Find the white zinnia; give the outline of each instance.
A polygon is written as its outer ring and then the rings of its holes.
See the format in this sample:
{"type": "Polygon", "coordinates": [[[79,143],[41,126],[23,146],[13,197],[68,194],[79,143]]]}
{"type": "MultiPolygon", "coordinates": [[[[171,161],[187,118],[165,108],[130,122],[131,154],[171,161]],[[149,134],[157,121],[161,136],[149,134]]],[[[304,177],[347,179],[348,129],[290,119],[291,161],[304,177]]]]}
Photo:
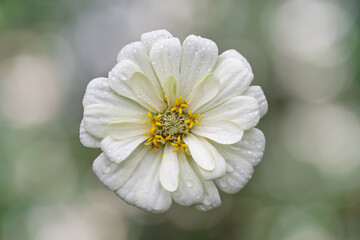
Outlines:
{"type": "Polygon", "coordinates": [[[93,163],[93,170],[100,180],[126,202],[148,211],[158,213],[168,210],[173,200],[179,204],[187,206],[193,205],[200,210],[208,210],[219,206],[221,202],[217,187],[227,193],[236,193],[245,185],[252,176],[253,168],[261,160],[265,146],[265,139],[263,133],[255,127],[268,108],[265,96],[259,86],[249,86],[253,78],[251,67],[244,57],[235,50],[228,50],[219,56],[216,44],[211,40],[192,35],[188,36],[182,44],[165,29],[142,34],[140,42],[134,42],[124,47],[118,55],[118,63],[109,73],[108,78],[98,78],[91,81],[88,86],[83,100],[84,117],[80,127],[80,140],[87,147],[101,148],[103,152],[93,163]]]}

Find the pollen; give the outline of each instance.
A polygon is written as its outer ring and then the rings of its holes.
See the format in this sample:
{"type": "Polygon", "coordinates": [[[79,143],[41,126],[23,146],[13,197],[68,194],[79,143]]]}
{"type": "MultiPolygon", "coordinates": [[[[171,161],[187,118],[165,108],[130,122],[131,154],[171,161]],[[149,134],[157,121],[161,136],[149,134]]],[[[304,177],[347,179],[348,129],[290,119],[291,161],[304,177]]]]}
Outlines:
{"type": "MultiPolygon", "coordinates": [[[[177,152],[180,150],[184,153],[186,153],[186,148],[189,146],[183,142],[183,137],[187,135],[191,130],[195,124],[200,125],[200,121],[196,118],[201,115],[197,113],[193,113],[188,109],[188,101],[184,100],[180,95],[179,98],[175,99],[175,105],[167,105],[163,110],[159,112],[155,110],[149,111],[147,114],[148,119],[145,122],[145,124],[152,124],[149,128],[149,133],[142,134],[148,138],[145,143],[149,148],[150,151],[155,150],[169,144],[174,147],[173,152],[177,152]]],[[[165,103],[166,99],[162,92],[162,97],[165,103]]]]}

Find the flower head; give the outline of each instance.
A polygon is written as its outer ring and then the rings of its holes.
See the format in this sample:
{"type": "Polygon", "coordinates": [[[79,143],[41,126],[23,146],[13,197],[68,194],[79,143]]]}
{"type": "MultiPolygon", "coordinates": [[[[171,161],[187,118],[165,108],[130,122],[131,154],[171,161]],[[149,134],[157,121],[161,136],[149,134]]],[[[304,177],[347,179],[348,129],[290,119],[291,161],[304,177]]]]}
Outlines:
{"type": "Polygon", "coordinates": [[[101,148],[103,152],[93,163],[93,170],[100,180],[126,202],[151,212],[159,213],[168,210],[173,200],[179,204],[187,206],[193,205],[200,210],[208,210],[221,205],[218,188],[227,193],[237,193],[248,181],[252,175],[254,166],[258,164],[262,157],[266,141],[261,131],[255,128],[259,120],[267,111],[267,101],[260,86],[250,86],[253,76],[250,65],[243,56],[234,50],[229,50],[218,56],[217,45],[211,40],[192,35],[188,36],[182,44],[165,29],[142,34],[141,41],[129,44],[120,51],[117,64],[109,73],[108,78],[98,78],[91,81],[88,86],[83,100],[84,117],[80,127],[80,140],[87,147],[101,148]]]}

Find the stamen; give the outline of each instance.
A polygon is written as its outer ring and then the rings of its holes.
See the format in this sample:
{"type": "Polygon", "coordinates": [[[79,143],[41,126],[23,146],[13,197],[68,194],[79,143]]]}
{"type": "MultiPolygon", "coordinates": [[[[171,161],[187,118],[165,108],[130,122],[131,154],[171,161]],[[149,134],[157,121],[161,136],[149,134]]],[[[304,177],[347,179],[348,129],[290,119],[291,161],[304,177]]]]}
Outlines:
{"type": "Polygon", "coordinates": [[[154,111],[156,111],[151,105],[147,103],[148,106],[154,111]]]}
{"type": "MultiPolygon", "coordinates": [[[[148,138],[145,144],[148,146],[150,151],[158,149],[170,143],[174,148],[173,152],[178,152],[180,148],[183,153],[186,153],[185,148],[189,146],[183,142],[183,138],[193,127],[196,122],[200,127],[200,121],[196,119],[200,114],[191,112],[188,108],[188,101],[183,100],[181,95],[175,99],[175,105],[169,106],[166,102],[166,96],[161,93],[161,97],[165,103],[164,107],[161,111],[157,111],[150,106],[154,110],[147,113],[149,119],[143,124],[151,124],[150,133],[142,134],[148,138]]],[[[142,116],[145,117],[146,114],[142,116]]]]}
{"type": "Polygon", "coordinates": [[[155,135],[155,138],[159,139],[163,139],[163,137],[159,135],[155,135]]]}
{"type": "Polygon", "coordinates": [[[138,116],[142,116],[141,117],[140,121],[142,121],[145,116],[145,114],[137,114],[138,116]]]}
{"type": "Polygon", "coordinates": [[[155,117],[155,121],[158,121],[159,119],[162,115],[160,114],[155,117]]]}
{"type": "Polygon", "coordinates": [[[153,124],[152,127],[150,131],[153,135],[155,133],[153,132],[157,129],[156,128],[153,124]]]}

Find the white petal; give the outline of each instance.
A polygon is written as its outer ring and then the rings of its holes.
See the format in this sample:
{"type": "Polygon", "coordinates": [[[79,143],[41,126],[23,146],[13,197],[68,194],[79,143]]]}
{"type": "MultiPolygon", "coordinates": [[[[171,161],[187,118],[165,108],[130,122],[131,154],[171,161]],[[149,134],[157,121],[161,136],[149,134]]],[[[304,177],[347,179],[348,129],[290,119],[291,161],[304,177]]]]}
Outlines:
{"type": "Polygon", "coordinates": [[[147,139],[147,137],[140,135],[141,136],[137,136],[123,140],[116,140],[109,136],[103,139],[101,143],[101,148],[106,155],[106,156],[110,158],[110,160],[116,163],[119,163],[126,159],[139,145],[147,139]]]}
{"type": "Polygon", "coordinates": [[[210,151],[203,144],[198,138],[193,135],[189,133],[183,139],[186,144],[187,144],[192,156],[194,160],[199,166],[205,170],[206,170],[210,171],[215,169],[215,160],[210,151]]]}
{"type": "Polygon", "coordinates": [[[203,183],[203,187],[204,185],[205,192],[203,200],[200,204],[196,205],[196,209],[203,211],[207,211],[220,206],[222,202],[221,201],[219,193],[217,188],[214,183],[215,182],[209,181],[205,181],[204,179],[203,183]]]}
{"type": "Polygon", "coordinates": [[[232,58],[236,58],[242,61],[246,67],[252,70],[250,65],[244,56],[240,54],[240,53],[233,49],[231,49],[224,52],[220,55],[219,56],[216,64],[214,68],[215,68],[220,64],[227,59],[232,58]]]}
{"type": "Polygon", "coordinates": [[[216,147],[222,155],[223,155],[225,159],[230,158],[240,158],[245,160],[249,162],[252,166],[256,166],[260,161],[263,155],[265,147],[265,139],[264,134],[259,130],[255,128],[245,131],[242,140],[237,143],[230,145],[222,145],[216,144],[216,147]]]}
{"type": "Polygon", "coordinates": [[[226,164],[224,159],[214,146],[210,144],[207,140],[201,137],[198,137],[198,138],[203,145],[205,147],[209,150],[214,159],[215,163],[215,167],[214,170],[210,171],[202,170],[204,169],[199,168],[199,171],[202,176],[205,180],[211,180],[216,179],[223,176],[225,174],[226,168],[226,164]]]}
{"type": "Polygon", "coordinates": [[[268,109],[268,104],[265,96],[260,86],[250,86],[248,90],[244,93],[244,96],[251,96],[258,100],[260,111],[260,117],[262,117],[267,113],[268,109]]]}
{"type": "Polygon", "coordinates": [[[134,73],[134,74],[130,79],[130,86],[133,91],[137,97],[142,99],[150,105],[155,109],[159,111],[163,109],[165,105],[160,96],[161,92],[157,90],[151,82],[146,76],[141,73],[134,73]]]}
{"type": "Polygon", "coordinates": [[[203,120],[205,122],[211,122],[222,120],[230,120],[238,124],[242,130],[246,130],[256,126],[259,121],[260,117],[259,109],[259,105],[256,99],[252,97],[246,96],[238,96],[232,98],[224,103],[211,110],[207,112],[202,114],[203,120]]]}
{"type": "Polygon", "coordinates": [[[214,144],[219,151],[225,159],[228,165],[226,173],[223,178],[216,180],[216,184],[225,192],[230,193],[235,193],[245,186],[251,177],[253,173],[253,166],[257,165],[260,161],[262,157],[265,146],[265,140],[264,136],[260,130],[254,128],[250,130],[245,131],[243,139],[239,142],[235,144],[231,145],[224,145],[214,144]]]}
{"type": "Polygon", "coordinates": [[[150,126],[140,122],[128,121],[116,121],[108,124],[107,129],[108,135],[117,140],[123,140],[132,137],[144,134],[145,133],[150,132],[150,126]]]}
{"type": "Polygon", "coordinates": [[[157,42],[165,39],[172,38],[172,34],[167,31],[163,29],[161,30],[157,30],[141,34],[141,42],[143,43],[149,53],[153,45],[157,42]]]}
{"type": "Polygon", "coordinates": [[[166,211],[170,208],[172,201],[170,193],[168,192],[161,186],[159,178],[160,166],[160,162],[161,160],[159,156],[156,156],[151,167],[147,170],[148,172],[139,185],[136,192],[135,199],[135,205],[147,211],[155,213],[161,213],[166,211]]]}
{"type": "Polygon", "coordinates": [[[206,75],[195,87],[193,91],[189,100],[189,104],[188,105],[191,110],[191,111],[195,112],[197,109],[211,100],[219,93],[220,87],[220,83],[218,79],[212,74],[211,73],[207,75],[206,75]]]}
{"type": "Polygon", "coordinates": [[[182,52],[180,40],[176,38],[165,39],[154,44],[150,52],[150,60],[152,64],[158,78],[162,86],[164,86],[165,81],[169,76],[174,76],[177,81],[177,85],[180,86],[180,70],[181,50],[182,52]]]}
{"type": "Polygon", "coordinates": [[[121,104],[121,97],[115,93],[112,89],[109,88],[108,79],[106,78],[96,78],[89,82],[83,100],[83,107],[86,107],[93,104],[108,104],[117,105],[121,104]]]}
{"type": "Polygon", "coordinates": [[[132,76],[136,73],[143,73],[139,67],[133,62],[129,60],[124,60],[120,62],[109,72],[109,77],[108,79],[110,88],[120,95],[127,98],[132,100],[138,103],[145,108],[149,110],[153,109],[148,105],[146,101],[140,97],[137,96],[131,88],[130,85],[130,80],[132,76]]]}
{"type": "MultiPolygon", "coordinates": [[[[84,96],[83,103],[84,108],[90,105],[96,104],[100,104],[109,105],[120,107],[126,107],[126,109],[136,109],[141,112],[146,112],[146,110],[135,102],[131,101],[126,95],[125,97],[118,94],[112,89],[110,88],[108,78],[96,78],[89,82],[84,96]]],[[[130,95],[134,95],[133,93],[130,95]]]]}
{"type": "Polygon", "coordinates": [[[129,85],[129,81],[132,75],[137,72],[142,72],[140,68],[133,62],[129,60],[124,60],[115,65],[115,67],[109,72],[109,76],[108,79],[110,88],[112,89],[117,93],[122,96],[130,99],[136,102],[137,102],[146,108],[150,110],[152,109],[147,105],[145,101],[137,97],[132,90],[129,85]]]}
{"type": "Polygon", "coordinates": [[[178,84],[177,86],[176,80],[172,75],[165,80],[164,89],[164,91],[167,101],[170,106],[175,105],[175,101],[177,88],[178,84]]]}
{"type": "Polygon", "coordinates": [[[200,113],[208,110],[218,105],[235,96],[239,96],[243,94],[248,88],[250,84],[253,79],[253,74],[251,69],[247,68],[241,60],[234,58],[229,58],[222,62],[214,71],[214,75],[219,79],[220,83],[220,90],[217,96],[199,110],[200,113]]]}
{"type": "Polygon", "coordinates": [[[98,138],[104,138],[107,134],[107,128],[108,124],[112,122],[124,120],[129,121],[140,121],[141,117],[139,114],[146,114],[146,110],[135,103],[131,102],[128,103],[124,101],[123,105],[119,106],[107,105],[99,104],[95,104],[85,107],[84,112],[84,124],[86,131],[98,138]]]}
{"type": "Polygon", "coordinates": [[[116,192],[117,195],[121,198],[128,203],[132,205],[135,205],[135,198],[136,192],[139,186],[151,167],[152,167],[157,156],[156,157],[155,153],[147,150],[145,154],[131,175],[126,181],[116,192]]]}
{"type": "Polygon", "coordinates": [[[119,52],[117,60],[120,62],[124,60],[130,60],[137,64],[140,68],[142,72],[146,75],[153,84],[156,89],[161,92],[161,87],[159,82],[154,72],[146,49],[144,45],[140,42],[134,42],[127,45],[119,52]]]}
{"type": "Polygon", "coordinates": [[[203,199],[204,193],[203,185],[198,176],[189,164],[185,156],[181,151],[178,156],[179,166],[180,171],[179,176],[179,184],[178,189],[174,192],[172,194],[174,201],[181,205],[185,206],[189,206],[199,202],[203,199]]]}
{"type": "Polygon", "coordinates": [[[101,139],[97,138],[86,131],[84,124],[84,121],[81,121],[80,128],[80,140],[83,145],[87,147],[95,148],[99,148],[100,146],[101,139]]]}
{"type": "MultiPolygon", "coordinates": [[[[199,179],[201,180],[203,186],[204,192],[204,196],[199,204],[195,205],[196,209],[203,211],[207,211],[220,206],[221,205],[221,201],[218,190],[215,185],[213,181],[207,181],[200,177],[199,179]]],[[[193,161],[189,162],[196,172],[200,175],[198,168],[195,165],[193,161]]]]}
{"type": "Polygon", "coordinates": [[[101,182],[106,186],[113,191],[119,188],[127,181],[138,165],[143,158],[145,154],[148,150],[148,147],[144,146],[139,146],[139,148],[133,151],[133,153],[125,160],[119,164],[113,162],[103,153],[94,161],[93,166],[93,170],[101,182]]]}
{"type": "Polygon", "coordinates": [[[223,191],[230,194],[236,193],[242,189],[250,179],[254,171],[252,165],[246,161],[240,158],[234,158],[227,158],[226,160],[228,165],[231,165],[227,168],[232,170],[226,172],[226,173],[222,178],[215,180],[216,185],[223,191]]]}
{"type": "Polygon", "coordinates": [[[183,99],[188,99],[194,86],[207,74],[212,70],[218,56],[218,49],[215,43],[208,39],[202,38],[198,36],[190,35],[184,40],[182,49],[181,72],[181,95],[185,98],[183,99]]]}
{"type": "Polygon", "coordinates": [[[215,141],[221,144],[233,144],[241,140],[244,131],[241,129],[239,125],[231,121],[227,120],[220,120],[218,121],[208,122],[204,122],[202,121],[200,126],[196,125],[191,129],[191,132],[215,141]]]}
{"type": "Polygon", "coordinates": [[[179,177],[179,165],[177,155],[177,153],[173,152],[174,148],[170,145],[169,144],[165,146],[162,160],[160,168],[160,182],[164,189],[170,192],[174,192],[178,187],[179,177]]]}

